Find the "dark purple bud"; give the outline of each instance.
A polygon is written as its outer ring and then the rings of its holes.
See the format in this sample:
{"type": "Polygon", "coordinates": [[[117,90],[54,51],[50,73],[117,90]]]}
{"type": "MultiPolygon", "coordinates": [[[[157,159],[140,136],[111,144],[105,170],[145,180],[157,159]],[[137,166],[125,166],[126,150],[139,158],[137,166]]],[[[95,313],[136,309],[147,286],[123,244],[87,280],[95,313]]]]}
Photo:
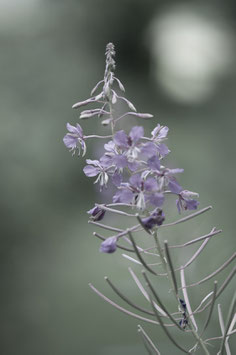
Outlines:
{"type": "Polygon", "coordinates": [[[165,219],[165,217],[164,212],[160,209],[158,209],[152,213],[149,217],[142,219],[142,223],[146,229],[151,229],[156,225],[160,226],[161,225],[162,225],[165,219]]]}
{"type": "Polygon", "coordinates": [[[91,215],[91,219],[94,221],[98,221],[102,220],[104,216],[106,211],[103,209],[97,206],[95,206],[95,207],[88,211],[87,213],[91,215]]]}
{"type": "Polygon", "coordinates": [[[115,237],[110,237],[108,238],[104,241],[101,243],[100,249],[100,252],[107,253],[111,253],[115,252],[117,248],[116,244],[117,238],[115,237]]]}

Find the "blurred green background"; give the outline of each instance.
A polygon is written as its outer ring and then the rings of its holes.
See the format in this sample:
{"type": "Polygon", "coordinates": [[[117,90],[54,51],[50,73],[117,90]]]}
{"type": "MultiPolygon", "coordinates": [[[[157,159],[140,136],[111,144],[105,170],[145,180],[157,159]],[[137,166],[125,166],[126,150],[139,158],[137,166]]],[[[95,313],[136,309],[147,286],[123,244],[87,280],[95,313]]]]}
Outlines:
{"type": "MultiPolygon", "coordinates": [[[[166,231],[161,237],[180,243],[209,232],[213,226],[223,228],[223,234],[211,241],[196,263],[190,266],[186,278],[189,284],[212,272],[230,256],[234,247],[235,215],[235,161],[236,65],[235,31],[236,5],[234,1],[219,1],[93,0],[0,0],[0,51],[1,125],[0,135],[2,172],[1,181],[1,299],[1,355],[69,355],[82,354],[95,355],[144,354],[145,350],[136,330],[138,321],[120,313],[104,302],[88,288],[89,281],[113,299],[117,300],[102,278],[106,274],[131,298],[141,304],[145,304],[127,270],[131,263],[118,253],[111,255],[99,254],[99,242],[92,237],[93,227],[87,225],[87,211],[96,202],[102,201],[91,179],[86,178],[82,171],[86,159],[72,157],[61,141],[66,132],[65,123],[78,123],[78,113],[71,110],[72,104],[88,97],[93,85],[103,77],[105,44],[111,41],[116,45],[117,75],[126,86],[126,95],[140,111],[153,113],[156,117],[144,125],[148,131],[159,122],[170,127],[169,146],[172,152],[168,160],[169,165],[186,169],[179,182],[187,189],[200,192],[200,208],[212,204],[214,209],[196,220],[166,231]]],[[[164,354],[179,353],[167,342],[162,330],[143,324],[164,354]]],[[[198,305],[201,298],[213,289],[211,282],[190,292],[194,308],[198,305]]],[[[225,318],[233,289],[232,284],[219,299],[225,318]]],[[[103,132],[96,120],[83,122],[86,133],[103,132]]],[[[179,266],[193,254],[197,247],[180,253],[175,259],[179,266]]],[[[208,336],[220,335],[216,312],[208,336]]],[[[98,148],[95,144],[90,146],[86,158],[93,158],[98,148]]],[[[174,210],[166,216],[169,222],[175,220],[178,214],[174,210]]],[[[167,290],[160,282],[159,291],[165,297],[167,290]]],[[[229,272],[229,267],[219,279],[221,283],[229,272]]],[[[133,265],[138,274],[141,268],[133,265]]],[[[230,347],[235,350],[232,338],[230,347]]]]}

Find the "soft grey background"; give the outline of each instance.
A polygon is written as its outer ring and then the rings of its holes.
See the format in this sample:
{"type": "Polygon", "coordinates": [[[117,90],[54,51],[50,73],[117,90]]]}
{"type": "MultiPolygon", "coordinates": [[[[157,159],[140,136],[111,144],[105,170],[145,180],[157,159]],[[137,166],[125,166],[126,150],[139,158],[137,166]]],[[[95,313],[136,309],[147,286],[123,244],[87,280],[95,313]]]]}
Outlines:
{"type": "MultiPolygon", "coordinates": [[[[156,117],[144,125],[148,131],[159,122],[170,127],[169,144],[172,152],[168,162],[171,166],[186,168],[179,182],[188,189],[199,192],[201,207],[212,204],[215,209],[196,220],[169,230],[161,237],[180,242],[207,233],[214,226],[224,229],[222,234],[209,244],[197,263],[189,268],[187,282],[193,282],[210,273],[230,256],[234,247],[235,215],[235,115],[236,111],[235,30],[236,7],[234,1],[196,1],[112,0],[0,0],[0,102],[1,128],[0,132],[1,180],[1,290],[0,294],[1,314],[1,355],[71,355],[80,354],[95,355],[144,354],[144,349],[136,330],[138,321],[118,312],[95,295],[87,286],[90,281],[111,298],[116,299],[102,277],[107,274],[124,291],[137,302],[144,302],[126,269],[131,264],[118,253],[114,255],[100,255],[99,242],[92,237],[93,228],[87,225],[86,211],[101,199],[91,180],[81,172],[86,159],[72,157],[62,143],[66,121],[75,124],[79,116],[71,110],[72,103],[87,98],[94,84],[102,78],[104,69],[104,51],[107,41],[115,42],[117,53],[117,75],[125,85],[127,97],[134,103],[139,111],[153,113],[156,117]]],[[[167,341],[162,331],[143,324],[164,354],[179,353],[167,341]]],[[[194,305],[213,288],[210,283],[189,293],[194,305]]],[[[220,299],[225,319],[233,288],[232,284],[220,299]]],[[[98,123],[92,120],[83,124],[87,132],[101,131],[98,123]]],[[[216,312],[208,335],[220,335],[216,312]]],[[[179,265],[197,249],[192,249],[178,255],[176,261],[179,265]]],[[[97,147],[91,145],[86,158],[93,158],[97,147]]],[[[167,289],[160,283],[157,287],[162,295],[166,295],[167,289]]],[[[178,217],[174,209],[168,216],[169,222],[178,217]]],[[[230,268],[222,273],[221,283],[230,268]]],[[[167,296],[168,301],[171,308],[171,296],[167,296]]],[[[133,266],[139,274],[140,268],[133,266]]]]}

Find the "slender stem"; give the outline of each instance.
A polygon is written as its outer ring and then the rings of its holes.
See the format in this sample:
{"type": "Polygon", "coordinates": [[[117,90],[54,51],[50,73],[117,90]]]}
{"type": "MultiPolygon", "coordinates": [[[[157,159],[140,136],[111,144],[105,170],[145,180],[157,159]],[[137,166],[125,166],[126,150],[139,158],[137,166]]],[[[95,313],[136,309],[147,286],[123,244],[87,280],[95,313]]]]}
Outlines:
{"type": "Polygon", "coordinates": [[[89,136],[84,136],[84,139],[94,138],[105,139],[112,138],[112,135],[105,136],[93,135],[87,135],[89,136]]]}
{"type": "Polygon", "coordinates": [[[177,300],[179,300],[178,291],[178,289],[177,282],[173,265],[170,255],[168,247],[168,242],[166,241],[168,240],[164,241],[165,252],[168,266],[169,266],[170,272],[170,278],[172,281],[172,282],[174,289],[177,300]]]}
{"type": "Polygon", "coordinates": [[[159,239],[157,235],[157,231],[156,230],[151,234],[153,235],[156,246],[157,249],[160,256],[163,268],[167,273],[167,267],[165,258],[160,244],[159,239]]]}
{"type": "Polygon", "coordinates": [[[133,246],[135,252],[138,258],[144,267],[150,272],[155,275],[157,275],[156,272],[149,267],[142,257],[137,247],[130,231],[128,231],[128,234],[131,242],[133,246]]]}
{"type": "Polygon", "coordinates": [[[149,297],[152,307],[157,319],[161,326],[164,331],[168,337],[173,343],[176,347],[177,347],[182,351],[185,353],[189,353],[189,352],[180,346],[170,334],[166,328],[165,327],[160,316],[159,316],[158,312],[157,312],[152,299],[150,295],[149,296],[149,297]]]}
{"type": "Polygon", "coordinates": [[[183,244],[176,245],[170,246],[168,247],[170,248],[181,248],[191,245],[200,241],[216,235],[222,232],[222,230],[215,230],[215,228],[213,228],[211,232],[206,235],[199,237],[183,244]]]}
{"type": "MultiPolygon", "coordinates": [[[[157,321],[140,316],[132,312],[131,312],[120,306],[111,300],[99,291],[90,283],[89,284],[90,288],[98,295],[107,302],[114,307],[124,313],[129,315],[133,317],[141,320],[146,322],[158,325],[160,324],[157,321]]],[[[164,327],[169,327],[173,326],[173,324],[164,324],[164,327]]]]}
{"type": "Polygon", "coordinates": [[[217,281],[214,281],[214,289],[212,298],[211,305],[208,316],[202,330],[201,335],[202,336],[208,325],[210,321],[214,306],[216,297],[217,287],[217,283],[218,285],[217,281]]]}
{"type": "MultiPolygon", "coordinates": [[[[225,263],[220,266],[222,267],[220,267],[212,273],[203,279],[195,283],[188,285],[184,286],[187,288],[190,287],[197,286],[212,278],[213,277],[221,271],[225,269],[235,258],[236,257],[236,253],[234,253],[225,263]]],[[[180,287],[179,289],[181,289],[180,287]]]]}
{"type": "Polygon", "coordinates": [[[161,228],[164,227],[172,226],[186,221],[191,219],[206,212],[211,209],[212,209],[212,206],[209,206],[205,208],[185,217],[174,222],[168,223],[169,224],[164,224],[160,226],[161,228]]]}
{"type": "Polygon", "coordinates": [[[118,296],[122,299],[128,304],[134,308],[135,308],[140,311],[152,316],[156,316],[155,315],[154,313],[147,310],[135,304],[131,301],[119,290],[117,288],[108,278],[109,277],[105,277],[105,279],[109,285],[118,296]]]}
{"type": "MultiPolygon", "coordinates": [[[[155,353],[157,355],[161,355],[161,354],[154,344],[150,338],[144,330],[139,324],[138,327],[138,332],[140,332],[143,338],[145,344],[145,341],[151,348],[155,353]]],[[[150,354],[152,354],[151,351],[150,354]]]]}
{"type": "Polygon", "coordinates": [[[227,319],[225,329],[223,336],[222,342],[221,342],[219,354],[221,354],[223,355],[224,351],[224,344],[225,346],[228,330],[229,328],[233,317],[235,312],[236,300],[236,293],[234,293],[234,296],[230,305],[227,319]]]}
{"type": "Polygon", "coordinates": [[[146,274],[144,270],[143,272],[142,272],[146,282],[154,297],[157,302],[163,310],[177,327],[182,331],[183,331],[183,329],[170,313],[169,313],[167,309],[163,304],[155,289],[154,288],[146,274]]]}

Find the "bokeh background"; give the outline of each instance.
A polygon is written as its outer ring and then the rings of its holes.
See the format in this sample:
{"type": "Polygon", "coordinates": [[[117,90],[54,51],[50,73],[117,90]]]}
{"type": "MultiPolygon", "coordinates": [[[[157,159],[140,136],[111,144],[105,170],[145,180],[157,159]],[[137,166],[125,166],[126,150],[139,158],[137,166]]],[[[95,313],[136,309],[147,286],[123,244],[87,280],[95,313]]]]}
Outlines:
{"type": "MultiPolygon", "coordinates": [[[[117,46],[117,75],[125,85],[127,97],[134,103],[139,111],[153,113],[156,118],[144,124],[148,132],[159,122],[169,127],[170,165],[186,169],[180,181],[183,186],[200,194],[200,208],[212,204],[214,209],[196,220],[166,231],[164,237],[179,242],[208,233],[214,225],[223,229],[223,234],[215,238],[201,255],[198,262],[189,268],[187,282],[198,280],[212,271],[230,256],[235,244],[235,160],[236,66],[235,30],[236,8],[235,1],[206,0],[202,1],[136,0],[0,0],[0,98],[1,128],[0,132],[1,180],[1,232],[0,353],[4,355],[69,355],[82,354],[95,355],[144,354],[145,350],[136,330],[138,321],[118,312],[93,293],[87,285],[91,282],[114,300],[118,300],[105,283],[103,276],[108,275],[131,298],[140,304],[144,303],[127,270],[131,263],[118,253],[114,255],[99,254],[99,241],[92,236],[94,228],[88,224],[86,211],[101,199],[91,180],[85,177],[82,170],[86,159],[72,157],[63,144],[66,122],[73,124],[78,121],[78,114],[71,109],[72,104],[87,97],[94,84],[103,77],[105,44],[111,41],[117,46]]],[[[162,331],[144,324],[145,328],[156,341],[163,354],[179,353],[166,339],[162,331]]],[[[194,306],[212,289],[212,282],[189,292],[194,306]]],[[[233,289],[232,284],[219,299],[225,318],[233,289]]],[[[103,132],[96,119],[83,123],[87,133],[103,132]]],[[[197,249],[193,248],[177,255],[176,262],[180,264],[197,249]]],[[[208,336],[220,334],[216,312],[208,336]]],[[[94,141],[89,147],[87,158],[93,158],[99,148],[94,141]]],[[[178,214],[173,210],[167,221],[174,221],[178,214]]],[[[167,292],[160,283],[158,290],[164,297],[167,292]]],[[[230,267],[219,278],[221,283],[229,272],[230,267]]],[[[140,273],[140,268],[134,265],[134,270],[140,273]]],[[[171,308],[171,296],[166,298],[171,308]]],[[[232,338],[230,347],[236,349],[232,338]]]]}

